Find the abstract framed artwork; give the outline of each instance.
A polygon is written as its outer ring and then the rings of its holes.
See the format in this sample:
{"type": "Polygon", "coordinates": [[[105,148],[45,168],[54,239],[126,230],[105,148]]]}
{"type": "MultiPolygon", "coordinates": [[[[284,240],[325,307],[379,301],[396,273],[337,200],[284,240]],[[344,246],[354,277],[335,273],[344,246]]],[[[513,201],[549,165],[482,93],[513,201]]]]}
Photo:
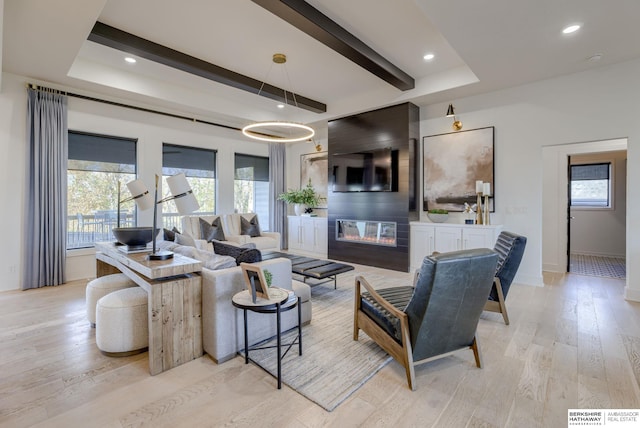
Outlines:
{"type": "Polygon", "coordinates": [[[489,182],[491,187],[490,211],[494,213],[494,126],[470,130],[423,137],[423,210],[438,209],[444,209],[454,212],[463,212],[465,202],[473,205],[476,201],[476,181],[489,182]]]}
{"type": "Polygon", "coordinates": [[[304,154],[301,155],[300,164],[300,188],[305,187],[310,180],[316,193],[320,195],[321,199],[321,205],[314,208],[327,208],[328,171],[328,153],[326,152],[320,152],[304,154]]]}

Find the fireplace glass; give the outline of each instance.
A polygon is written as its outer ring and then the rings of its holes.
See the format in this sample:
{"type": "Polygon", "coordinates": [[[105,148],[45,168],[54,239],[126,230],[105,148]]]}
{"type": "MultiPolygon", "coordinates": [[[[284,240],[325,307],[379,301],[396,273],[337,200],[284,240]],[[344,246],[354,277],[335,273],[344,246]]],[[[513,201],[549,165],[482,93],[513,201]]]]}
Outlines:
{"type": "Polygon", "coordinates": [[[342,241],[396,247],[396,231],[397,227],[395,222],[386,222],[359,220],[336,220],[336,241],[342,241]]]}

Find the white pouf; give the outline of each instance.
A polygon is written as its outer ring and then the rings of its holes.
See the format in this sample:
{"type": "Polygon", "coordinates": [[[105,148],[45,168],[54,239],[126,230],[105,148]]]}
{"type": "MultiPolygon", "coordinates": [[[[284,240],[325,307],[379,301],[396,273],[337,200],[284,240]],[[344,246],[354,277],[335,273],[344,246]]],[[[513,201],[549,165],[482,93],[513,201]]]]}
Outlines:
{"type": "Polygon", "coordinates": [[[113,292],[98,300],[96,312],[96,343],[99,349],[104,353],[111,356],[118,356],[131,355],[138,352],[143,352],[148,346],[148,297],[146,291],[139,287],[132,287],[113,292]]]}
{"type": "Polygon", "coordinates": [[[89,281],[86,288],[86,305],[87,317],[93,328],[96,324],[96,305],[98,300],[110,293],[122,289],[136,286],[136,284],[124,274],[118,273],[103,276],[89,281]]]}

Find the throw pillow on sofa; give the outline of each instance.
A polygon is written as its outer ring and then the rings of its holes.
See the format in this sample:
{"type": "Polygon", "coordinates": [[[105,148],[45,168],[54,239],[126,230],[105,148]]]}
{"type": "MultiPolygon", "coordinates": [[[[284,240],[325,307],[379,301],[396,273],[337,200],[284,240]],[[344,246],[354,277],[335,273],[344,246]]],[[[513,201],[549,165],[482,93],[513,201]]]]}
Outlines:
{"type": "Polygon", "coordinates": [[[235,258],[228,256],[215,254],[214,252],[203,251],[191,246],[187,246],[168,241],[163,241],[160,245],[161,249],[174,252],[175,253],[201,261],[203,267],[213,270],[223,269],[237,266],[235,258]]]}
{"type": "Polygon", "coordinates": [[[205,220],[199,217],[200,230],[201,234],[201,238],[209,242],[213,240],[224,241],[226,240],[223,230],[220,217],[218,217],[210,224],[205,220]]]}
{"type": "Polygon", "coordinates": [[[164,235],[164,240],[167,241],[174,241],[175,239],[175,235],[176,233],[180,234],[180,233],[176,227],[173,227],[172,230],[171,230],[165,228],[163,229],[164,235]]]}
{"type": "Polygon", "coordinates": [[[246,244],[242,246],[234,246],[213,240],[212,242],[215,254],[230,256],[233,257],[238,265],[243,262],[250,263],[254,263],[262,261],[262,256],[260,250],[256,249],[254,244],[246,244]],[[254,248],[248,248],[252,246],[254,248]]]}
{"type": "Polygon", "coordinates": [[[246,218],[242,216],[240,217],[241,223],[241,235],[248,235],[251,237],[261,237],[257,214],[251,220],[247,220],[246,218]]]}
{"type": "Polygon", "coordinates": [[[176,233],[175,236],[175,241],[174,241],[176,244],[188,246],[196,248],[195,240],[190,236],[185,234],[176,233]]]}

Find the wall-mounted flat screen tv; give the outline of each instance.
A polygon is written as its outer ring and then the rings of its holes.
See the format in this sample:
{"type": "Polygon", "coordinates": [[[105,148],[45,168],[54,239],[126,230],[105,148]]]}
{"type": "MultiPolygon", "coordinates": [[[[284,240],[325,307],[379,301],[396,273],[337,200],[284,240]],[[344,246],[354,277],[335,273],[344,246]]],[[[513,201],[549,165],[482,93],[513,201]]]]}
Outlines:
{"type": "Polygon", "coordinates": [[[348,153],[337,153],[332,155],[332,175],[334,192],[374,192],[397,191],[397,183],[398,151],[390,148],[386,148],[348,153]]]}

